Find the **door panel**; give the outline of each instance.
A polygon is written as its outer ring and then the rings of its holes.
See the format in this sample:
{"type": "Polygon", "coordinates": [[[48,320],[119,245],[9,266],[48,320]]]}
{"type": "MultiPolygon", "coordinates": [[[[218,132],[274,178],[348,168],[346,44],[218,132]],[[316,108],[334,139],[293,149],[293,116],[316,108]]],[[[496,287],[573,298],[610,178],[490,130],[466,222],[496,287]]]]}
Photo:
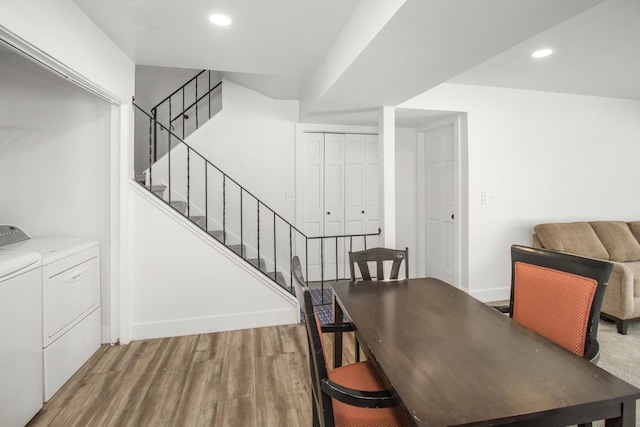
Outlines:
{"type": "Polygon", "coordinates": [[[427,214],[426,240],[427,258],[427,275],[454,284],[455,280],[455,249],[454,202],[455,198],[454,177],[454,152],[453,125],[449,125],[425,133],[425,147],[428,182],[426,186],[427,214]]]}

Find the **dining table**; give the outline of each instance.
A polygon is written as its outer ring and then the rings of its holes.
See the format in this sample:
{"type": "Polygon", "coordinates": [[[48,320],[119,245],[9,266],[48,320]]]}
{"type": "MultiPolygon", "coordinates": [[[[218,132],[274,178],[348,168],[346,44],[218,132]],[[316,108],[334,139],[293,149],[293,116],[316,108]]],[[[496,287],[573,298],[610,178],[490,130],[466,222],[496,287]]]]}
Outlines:
{"type": "MultiPolygon", "coordinates": [[[[334,321],[342,322],[344,318],[354,326],[360,347],[405,411],[408,422],[422,426],[488,426],[503,425],[550,426],[586,425],[595,420],[605,420],[605,426],[636,426],[636,401],[640,396],[639,389],[527,328],[460,289],[434,278],[414,278],[405,280],[337,282],[331,284],[334,294],[334,321]]],[[[334,361],[337,367],[342,364],[342,336],[336,334],[334,361]]]]}

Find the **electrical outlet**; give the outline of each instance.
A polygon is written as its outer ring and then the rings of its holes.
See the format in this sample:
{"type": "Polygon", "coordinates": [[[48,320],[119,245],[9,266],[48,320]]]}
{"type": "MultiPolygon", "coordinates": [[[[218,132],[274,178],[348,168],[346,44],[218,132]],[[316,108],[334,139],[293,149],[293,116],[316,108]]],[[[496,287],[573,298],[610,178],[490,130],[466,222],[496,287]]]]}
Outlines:
{"type": "Polygon", "coordinates": [[[289,202],[295,202],[295,193],[289,192],[287,192],[286,195],[286,201],[289,202]]]}

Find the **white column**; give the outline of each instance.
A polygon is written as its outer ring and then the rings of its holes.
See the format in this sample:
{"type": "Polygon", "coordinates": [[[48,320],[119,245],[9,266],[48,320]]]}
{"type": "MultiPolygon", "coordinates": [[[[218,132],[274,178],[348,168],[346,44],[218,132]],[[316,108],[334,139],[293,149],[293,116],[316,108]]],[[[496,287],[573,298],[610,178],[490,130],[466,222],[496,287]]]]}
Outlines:
{"type": "Polygon", "coordinates": [[[379,144],[378,142],[380,165],[379,174],[380,182],[380,226],[382,229],[381,246],[389,248],[395,248],[396,244],[396,218],[395,171],[395,107],[391,107],[385,106],[380,109],[378,122],[379,130],[379,144]]]}

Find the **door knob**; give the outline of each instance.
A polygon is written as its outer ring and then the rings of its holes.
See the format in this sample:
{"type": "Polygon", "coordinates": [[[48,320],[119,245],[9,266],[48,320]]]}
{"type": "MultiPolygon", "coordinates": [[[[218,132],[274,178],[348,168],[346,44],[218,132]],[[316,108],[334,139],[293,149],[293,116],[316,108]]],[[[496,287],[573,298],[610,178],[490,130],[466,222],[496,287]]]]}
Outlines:
{"type": "Polygon", "coordinates": [[[452,214],[451,217],[451,219],[454,219],[454,214],[452,214]]]}
{"type": "Polygon", "coordinates": [[[364,214],[365,212],[366,211],[362,210],[361,213],[364,214]]]}
{"type": "Polygon", "coordinates": [[[327,215],[330,215],[330,212],[327,212],[327,215]]]}

